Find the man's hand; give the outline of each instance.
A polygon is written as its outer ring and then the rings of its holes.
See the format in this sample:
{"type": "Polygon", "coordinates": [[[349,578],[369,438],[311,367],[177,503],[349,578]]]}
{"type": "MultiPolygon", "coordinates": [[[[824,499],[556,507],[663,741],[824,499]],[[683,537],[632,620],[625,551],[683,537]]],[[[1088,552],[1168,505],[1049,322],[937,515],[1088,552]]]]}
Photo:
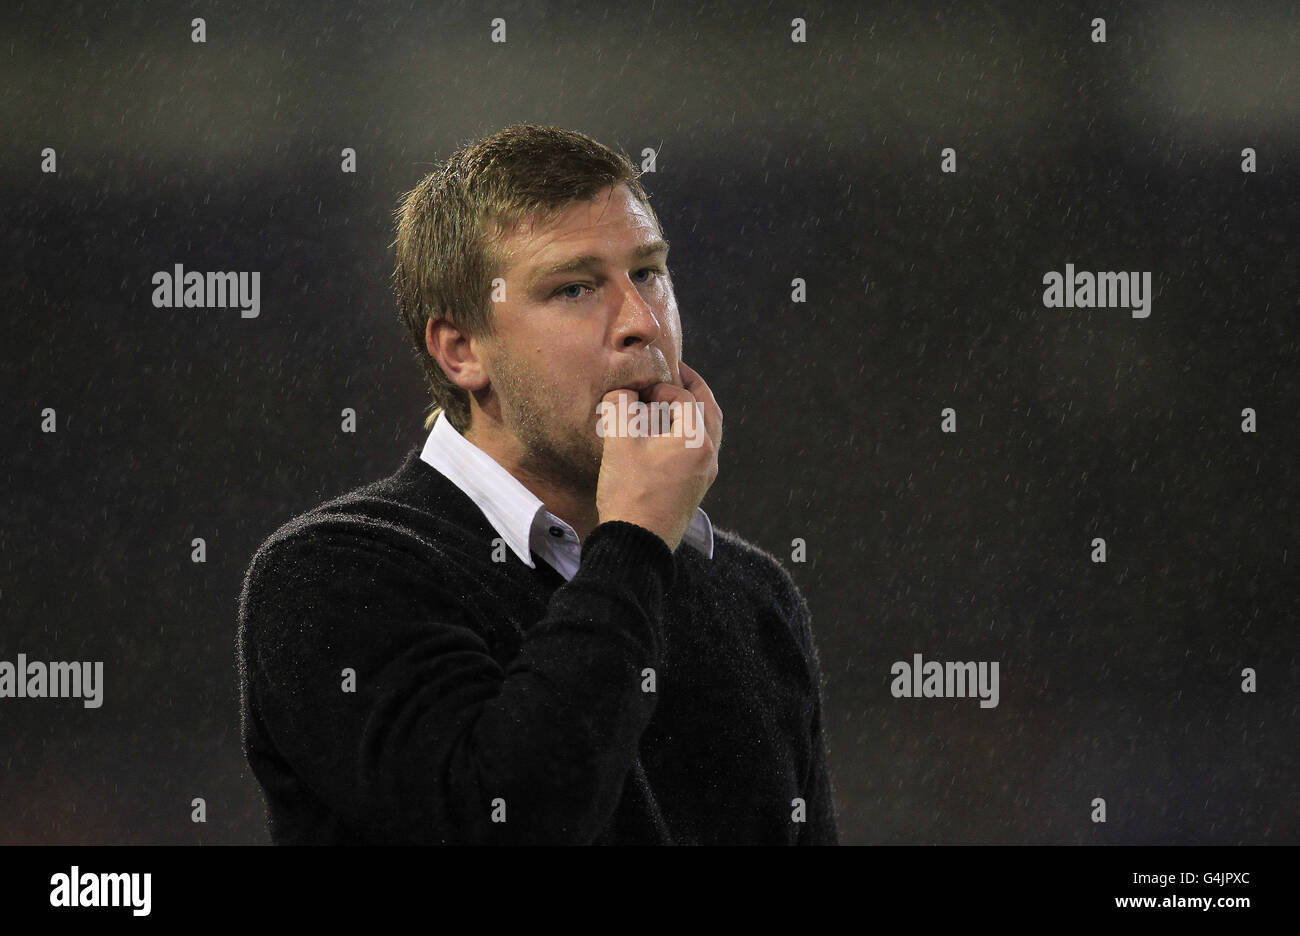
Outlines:
{"type": "MultiPolygon", "coordinates": [[[[653,386],[649,395],[651,403],[681,403],[681,410],[668,433],[641,437],[609,435],[605,436],[596,499],[599,522],[619,520],[643,526],[660,536],[674,552],[688,528],[692,516],[717,475],[722,431],[722,414],[711,391],[700,375],[681,361],[680,368],[684,388],[663,382],[653,386]],[[704,435],[700,444],[692,448],[687,443],[699,435],[698,419],[702,409],[704,435]],[[689,421],[679,428],[677,420],[689,421]]],[[[605,395],[601,401],[619,407],[621,398],[627,406],[637,401],[635,392],[621,388],[605,395]]]]}

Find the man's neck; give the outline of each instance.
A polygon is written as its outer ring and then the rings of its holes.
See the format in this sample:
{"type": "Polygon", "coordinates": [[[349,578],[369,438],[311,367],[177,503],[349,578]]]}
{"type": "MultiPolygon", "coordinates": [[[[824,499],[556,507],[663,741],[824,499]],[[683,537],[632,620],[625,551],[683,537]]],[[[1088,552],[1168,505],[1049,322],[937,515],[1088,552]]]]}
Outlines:
{"type": "Polygon", "coordinates": [[[523,464],[524,448],[517,438],[507,432],[483,432],[472,424],[462,436],[493,458],[532,493],[541,500],[547,511],[570,525],[582,543],[599,522],[594,493],[590,491],[580,491],[556,482],[553,478],[543,477],[523,464]]]}

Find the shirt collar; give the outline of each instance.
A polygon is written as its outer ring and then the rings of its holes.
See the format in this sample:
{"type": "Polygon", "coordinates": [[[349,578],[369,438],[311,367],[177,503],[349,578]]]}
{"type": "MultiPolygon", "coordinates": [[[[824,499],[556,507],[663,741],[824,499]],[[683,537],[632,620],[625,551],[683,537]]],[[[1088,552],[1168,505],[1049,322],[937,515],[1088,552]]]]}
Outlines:
{"type": "MultiPolygon", "coordinates": [[[[458,486],[480,509],[491,525],[515,554],[530,568],[535,567],[530,547],[536,535],[545,533],[553,524],[572,534],[568,524],[548,512],[542,501],[493,458],[467,439],[451,425],[444,412],[439,412],[421,453],[421,458],[458,486]]],[[[697,507],[682,541],[711,559],[713,555],[714,541],[711,521],[701,508],[697,507]]]]}

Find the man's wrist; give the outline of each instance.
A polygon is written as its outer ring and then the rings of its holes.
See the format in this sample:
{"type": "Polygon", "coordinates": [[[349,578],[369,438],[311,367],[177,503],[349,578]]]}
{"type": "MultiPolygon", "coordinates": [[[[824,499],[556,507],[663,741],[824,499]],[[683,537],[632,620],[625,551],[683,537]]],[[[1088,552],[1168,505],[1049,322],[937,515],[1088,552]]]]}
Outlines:
{"type": "Polygon", "coordinates": [[[662,577],[664,585],[670,586],[675,573],[675,562],[673,551],[663,537],[649,528],[629,520],[610,518],[599,523],[583,541],[581,566],[594,569],[602,574],[614,572],[616,568],[633,567],[644,570],[656,570],[655,578],[662,577]]]}
{"type": "Polygon", "coordinates": [[[663,542],[670,552],[674,552],[680,543],[684,530],[674,540],[670,534],[664,532],[664,525],[656,521],[625,514],[601,518],[600,523],[616,522],[634,525],[655,535],[663,542]]]}

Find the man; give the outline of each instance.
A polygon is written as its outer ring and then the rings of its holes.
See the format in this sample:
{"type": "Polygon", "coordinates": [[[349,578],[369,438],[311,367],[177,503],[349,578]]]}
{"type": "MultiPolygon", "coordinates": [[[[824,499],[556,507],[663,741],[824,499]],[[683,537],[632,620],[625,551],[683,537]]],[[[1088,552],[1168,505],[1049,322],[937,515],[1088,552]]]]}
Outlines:
{"type": "Polygon", "coordinates": [[[779,562],[734,534],[714,528],[698,505],[716,476],[723,417],[707,383],[681,359],[682,332],[666,260],[668,245],[631,162],[586,136],[556,128],[515,125],[457,153],[405,197],[398,214],[396,284],[400,310],[433,391],[432,431],[393,475],[316,507],[273,533],[252,558],[240,602],[239,650],[245,751],[266,796],[272,839],[278,843],[834,844],[838,839],[822,730],[821,679],[807,606],[779,562]],[[677,404],[648,434],[599,416],[604,403],[630,414],[650,404],[677,404]]]}

